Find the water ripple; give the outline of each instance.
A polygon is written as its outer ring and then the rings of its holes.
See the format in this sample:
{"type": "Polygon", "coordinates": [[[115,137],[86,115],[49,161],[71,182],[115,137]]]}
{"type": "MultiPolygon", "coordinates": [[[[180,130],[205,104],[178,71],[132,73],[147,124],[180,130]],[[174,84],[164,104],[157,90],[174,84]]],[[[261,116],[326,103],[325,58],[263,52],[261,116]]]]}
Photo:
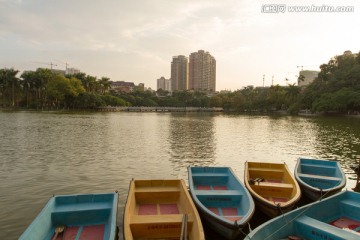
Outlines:
{"type": "Polygon", "coordinates": [[[118,223],[122,224],[122,214],[131,178],[178,178],[187,179],[187,169],[188,165],[209,166],[231,166],[239,177],[243,180],[244,161],[286,162],[290,168],[294,167],[298,156],[338,159],[349,175],[348,187],[352,187],[354,176],[349,168],[350,164],[356,163],[360,153],[360,119],[334,118],[314,118],[234,115],[195,113],[99,113],[68,114],[16,112],[17,113],[0,113],[0,184],[1,188],[0,203],[0,239],[16,239],[39,212],[49,198],[54,194],[67,194],[97,192],[120,191],[118,223]]]}

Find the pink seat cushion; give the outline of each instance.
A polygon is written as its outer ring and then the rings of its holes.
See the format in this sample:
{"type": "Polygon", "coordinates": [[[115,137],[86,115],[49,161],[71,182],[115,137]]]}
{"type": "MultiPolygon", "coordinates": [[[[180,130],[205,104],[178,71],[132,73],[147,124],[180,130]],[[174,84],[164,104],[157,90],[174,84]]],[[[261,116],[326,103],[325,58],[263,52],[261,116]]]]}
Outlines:
{"type": "Polygon", "coordinates": [[[213,189],[216,190],[228,190],[227,186],[213,186],[213,189]]]}
{"type": "Polygon", "coordinates": [[[78,226],[73,226],[71,227],[66,227],[64,234],[62,239],[65,240],[75,240],[78,232],[79,228],[78,226]]]}
{"type": "Polygon", "coordinates": [[[103,240],[104,235],[105,225],[103,224],[100,225],[84,226],[80,236],[79,240],[103,240]]]}
{"type": "Polygon", "coordinates": [[[160,214],[179,214],[179,212],[178,208],[176,204],[160,204],[160,214]]]}
{"type": "Polygon", "coordinates": [[[232,208],[228,207],[230,208],[222,208],[223,217],[224,216],[237,216],[238,214],[237,208],[232,208]]]}
{"type": "Polygon", "coordinates": [[[139,207],[138,215],[157,215],[157,205],[155,204],[140,204],[139,207]]]}
{"type": "Polygon", "coordinates": [[[217,215],[220,215],[219,209],[218,208],[214,208],[212,207],[207,209],[209,209],[209,210],[217,215]]]}
{"type": "Polygon", "coordinates": [[[348,228],[352,230],[356,229],[356,228],[360,227],[360,222],[355,220],[350,219],[345,217],[342,217],[332,222],[330,222],[330,224],[339,228],[348,228]]]}
{"type": "Polygon", "coordinates": [[[211,190],[211,186],[201,185],[197,185],[196,188],[198,190],[211,190]]]}

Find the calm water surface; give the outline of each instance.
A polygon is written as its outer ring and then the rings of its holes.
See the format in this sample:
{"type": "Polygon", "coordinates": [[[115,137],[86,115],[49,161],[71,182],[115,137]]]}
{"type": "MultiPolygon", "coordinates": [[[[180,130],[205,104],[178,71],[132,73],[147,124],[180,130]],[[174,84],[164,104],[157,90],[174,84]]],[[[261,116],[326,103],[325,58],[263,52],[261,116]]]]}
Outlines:
{"type": "Polygon", "coordinates": [[[122,227],[122,216],[130,178],[180,178],[187,179],[187,165],[210,166],[231,166],[239,178],[243,179],[244,161],[255,161],[286,162],[292,170],[298,157],[305,156],[317,158],[339,159],[348,177],[347,189],[354,187],[354,175],[349,167],[360,155],[360,118],[342,117],[319,117],[259,116],[194,113],[65,113],[0,112],[0,239],[17,239],[39,212],[53,194],[97,193],[119,190],[119,204],[118,225],[122,227]]]}

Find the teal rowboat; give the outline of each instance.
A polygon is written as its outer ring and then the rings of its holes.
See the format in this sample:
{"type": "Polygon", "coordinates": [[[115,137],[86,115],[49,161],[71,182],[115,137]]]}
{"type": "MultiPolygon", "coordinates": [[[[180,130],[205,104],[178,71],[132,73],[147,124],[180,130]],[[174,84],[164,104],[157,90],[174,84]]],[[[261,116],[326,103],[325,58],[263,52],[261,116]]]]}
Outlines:
{"type": "Polygon", "coordinates": [[[234,239],[241,233],[243,228],[248,229],[248,223],[254,213],[255,205],[250,194],[244,186],[229,167],[188,167],[189,186],[191,195],[200,214],[203,218],[214,230],[227,239],[234,239]]]}
{"type": "Polygon", "coordinates": [[[346,183],[346,178],[344,173],[340,165],[337,161],[314,159],[299,158],[296,165],[294,172],[295,177],[304,195],[308,196],[311,200],[315,201],[322,198],[330,196],[336,193],[340,192],[346,183]]]}
{"type": "Polygon", "coordinates": [[[49,239],[64,240],[99,239],[104,240],[114,240],[116,236],[116,222],[117,212],[118,192],[113,193],[97,194],[65,195],[53,196],[39,214],[20,237],[19,240],[51,240],[49,239]],[[55,233],[59,230],[58,234],[55,233]]]}
{"type": "Polygon", "coordinates": [[[244,240],[268,240],[291,239],[335,240],[360,240],[360,194],[352,191],[343,191],[327,198],[309,204],[268,221],[254,229],[244,240]]]}

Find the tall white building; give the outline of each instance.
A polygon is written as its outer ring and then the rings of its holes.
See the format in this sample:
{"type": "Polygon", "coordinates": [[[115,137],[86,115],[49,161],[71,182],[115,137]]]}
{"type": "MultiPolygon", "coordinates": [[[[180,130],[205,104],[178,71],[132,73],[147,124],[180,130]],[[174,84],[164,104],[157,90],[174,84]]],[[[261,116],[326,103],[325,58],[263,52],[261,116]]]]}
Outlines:
{"type": "Polygon", "coordinates": [[[157,79],[157,90],[161,89],[167,91],[169,91],[170,93],[171,89],[171,83],[170,79],[167,79],[162,76],[161,78],[157,79]]]}

